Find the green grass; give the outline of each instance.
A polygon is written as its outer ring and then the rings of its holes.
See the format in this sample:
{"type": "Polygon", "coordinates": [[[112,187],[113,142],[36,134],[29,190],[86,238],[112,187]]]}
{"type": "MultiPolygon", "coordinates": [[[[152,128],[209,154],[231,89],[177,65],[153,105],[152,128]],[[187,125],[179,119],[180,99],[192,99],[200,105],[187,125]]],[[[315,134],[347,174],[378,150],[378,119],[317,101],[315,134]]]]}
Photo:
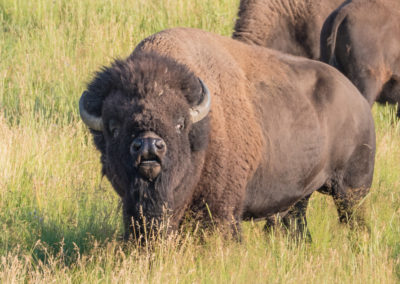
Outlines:
{"type": "Polygon", "coordinates": [[[140,40],[153,33],[169,27],[182,26],[196,27],[229,36],[232,31],[239,0],[164,0],[107,1],[83,0],[0,0],[0,240],[0,282],[51,282],[78,283],[82,282],[173,283],[392,283],[400,281],[400,124],[396,121],[394,107],[374,106],[373,111],[377,132],[377,146],[376,167],[372,190],[367,200],[368,216],[372,233],[354,232],[338,224],[336,212],[331,199],[316,193],[311,200],[308,213],[313,243],[295,245],[281,234],[264,235],[261,223],[244,223],[243,242],[239,243],[225,240],[217,233],[210,235],[182,233],[176,238],[167,239],[153,243],[153,249],[122,244],[118,239],[122,232],[120,202],[107,180],[101,178],[99,158],[86,128],[79,119],[77,103],[86,83],[100,66],[109,64],[115,57],[126,57],[140,40]]]}

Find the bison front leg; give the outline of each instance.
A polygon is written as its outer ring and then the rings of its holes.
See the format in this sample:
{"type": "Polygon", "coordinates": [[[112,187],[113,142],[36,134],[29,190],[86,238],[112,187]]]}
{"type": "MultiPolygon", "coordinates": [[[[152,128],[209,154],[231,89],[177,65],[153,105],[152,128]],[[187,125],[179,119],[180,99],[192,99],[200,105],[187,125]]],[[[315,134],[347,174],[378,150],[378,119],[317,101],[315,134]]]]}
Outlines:
{"type": "Polygon", "coordinates": [[[232,237],[237,240],[240,240],[241,236],[241,227],[240,223],[241,219],[239,215],[234,212],[233,208],[229,206],[225,206],[220,203],[217,203],[210,201],[207,202],[204,200],[200,202],[191,206],[188,211],[189,213],[187,217],[189,218],[191,223],[195,223],[197,227],[202,230],[209,231],[216,231],[227,237],[232,237]]]}
{"type": "Polygon", "coordinates": [[[135,239],[136,239],[137,235],[135,233],[135,223],[133,215],[129,206],[129,201],[123,200],[123,213],[124,233],[124,240],[135,239]]]}
{"type": "Polygon", "coordinates": [[[239,242],[242,240],[242,233],[241,224],[239,218],[232,217],[231,219],[219,220],[218,225],[219,223],[218,228],[222,233],[224,235],[228,237],[230,237],[239,242]]]}
{"type": "Polygon", "coordinates": [[[137,242],[141,242],[149,236],[144,234],[147,234],[146,220],[143,214],[138,215],[134,208],[132,204],[132,200],[128,194],[122,198],[123,215],[124,233],[124,240],[128,241],[129,240],[133,240],[137,242]]]}
{"type": "Polygon", "coordinates": [[[208,217],[204,221],[205,224],[211,224],[211,227],[219,232],[223,235],[227,237],[232,238],[238,241],[242,240],[241,239],[241,210],[235,209],[235,207],[226,205],[224,206],[220,204],[219,205],[212,203],[206,204],[206,208],[208,217]]]}
{"type": "Polygon", "coordinates": [[[234,240],[241,241],[241,221],[240,217],[234,216],[233,212],[226,212],[221,215],[219,214],[214,214],[211,218],[211,222],[213,226],[213,228],[217,230],[219,232],[226,237],[236,239],[234,240]]]}

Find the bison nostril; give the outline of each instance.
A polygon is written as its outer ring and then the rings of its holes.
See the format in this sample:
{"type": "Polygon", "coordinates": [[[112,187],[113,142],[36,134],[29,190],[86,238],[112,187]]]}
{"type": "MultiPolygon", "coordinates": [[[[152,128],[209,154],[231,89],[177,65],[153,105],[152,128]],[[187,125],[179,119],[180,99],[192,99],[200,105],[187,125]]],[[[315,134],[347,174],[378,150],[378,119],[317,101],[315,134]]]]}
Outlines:
{"type": "Polygon", "coordinates": [[[142,141],[140,140],[135,140],[132,145],[132,149],[136,152],[137,151],[139,151],[142,146],[142,141]]]}
{"type": "Polygon", "coordinates": [[[155,144],[158,150],[161,150],[165,148],[165,143],[161,140],[159,140],[155,142],[155,144]]]}

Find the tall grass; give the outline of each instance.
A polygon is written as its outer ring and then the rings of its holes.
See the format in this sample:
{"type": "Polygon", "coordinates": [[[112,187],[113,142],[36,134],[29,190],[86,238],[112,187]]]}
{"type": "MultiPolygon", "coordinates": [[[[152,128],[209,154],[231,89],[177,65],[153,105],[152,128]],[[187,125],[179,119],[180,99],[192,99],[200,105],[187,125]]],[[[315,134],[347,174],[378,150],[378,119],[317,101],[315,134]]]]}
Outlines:
{"type": "Polygon", "coordinates": [[[377,132],[377,158],[373,187],[367,201],[371,233],[353,232],[338,224],[336,211],[330,198],[316,193],[311,200],[308,213],[313,243],[295,245],[282,234],[264,235],[261,224],[245,223],[242,243],[225,240],[222,235],[200,232],[193,234],[184,232],[177,237],[155,242],[151,247],[138,247],[117,241],[122,232],[120,203],[108,180],[101,178],[99,156],[93,146],[86,128],[81,122],[77,110],[77,102],[86,83],[101,65],[107,65],[114,57],[126,57],[141,39],[162,29],[178,26],[196,27],[225,35],[231,35],[239,0],[163,0],[108,1],[82,0],[0,0],[0,260],[0,282],[62,282],[66,283],[95,282],[163,283],[167,282],[224,283],[344,283],[394,283],[400,280],[400,124],[395,118],[393,107],[375,106],[373,110],[377,132]]]}

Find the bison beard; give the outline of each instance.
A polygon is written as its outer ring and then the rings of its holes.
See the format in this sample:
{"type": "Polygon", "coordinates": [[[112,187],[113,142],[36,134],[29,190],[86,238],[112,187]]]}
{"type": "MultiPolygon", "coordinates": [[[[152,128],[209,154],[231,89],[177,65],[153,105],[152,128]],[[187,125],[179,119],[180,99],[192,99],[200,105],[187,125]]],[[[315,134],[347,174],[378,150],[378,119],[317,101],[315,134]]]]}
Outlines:
{"type": "Polygon", "coordinates": [[[168,200],[166,196],[167,191],[166,184],[169,184],[163,182],[165,176],[161,176],[154,181],[149,181],[142,178],[135,178],[132,182],[128,193],[123,199],[123,208],[125,232],[125,239],[128,239],[132,235],[135,239],[139,239],[144,233],[144,226],[146,226],[146,231],[148,232],[156,230],[164,218],[167,218],[168,214],[168,204],[166,204],[164,200],[168,200]]]}
{"type": "Polygon", "coordinates": [[[355,208],[368,192],[371,185],[374,165],[375,143],[374,125],[369,106],[353,85],[334,69],[324,64],[303,58],[298,58],[260,47],[247,45],[237,41],[195,29],[180,28],[163,31],[143,40],[126,60],[116,60],[112,65],[99,71],[82,95],[79,105],[82,119],[92,131],[96,147],[100,150],[103,171],[122,200],[126,239],[132,234],[138,239],[146,232],[157,231],[159,223],[167,221],[166,232],[179,228],[185,213],[192,213],[203,226],[210,224],[210,214],[218,227],[234,234],[240,231],[240,221],[244,219],[267,219],[271,225],[271,217],[277,214],[284,216],[289,212],[293,222],[287,223],[302,233],[306,232],[306,209],[309,197],[317,190],[331,194],[338,208],[340,222],[357,221],[355,208]]]}

